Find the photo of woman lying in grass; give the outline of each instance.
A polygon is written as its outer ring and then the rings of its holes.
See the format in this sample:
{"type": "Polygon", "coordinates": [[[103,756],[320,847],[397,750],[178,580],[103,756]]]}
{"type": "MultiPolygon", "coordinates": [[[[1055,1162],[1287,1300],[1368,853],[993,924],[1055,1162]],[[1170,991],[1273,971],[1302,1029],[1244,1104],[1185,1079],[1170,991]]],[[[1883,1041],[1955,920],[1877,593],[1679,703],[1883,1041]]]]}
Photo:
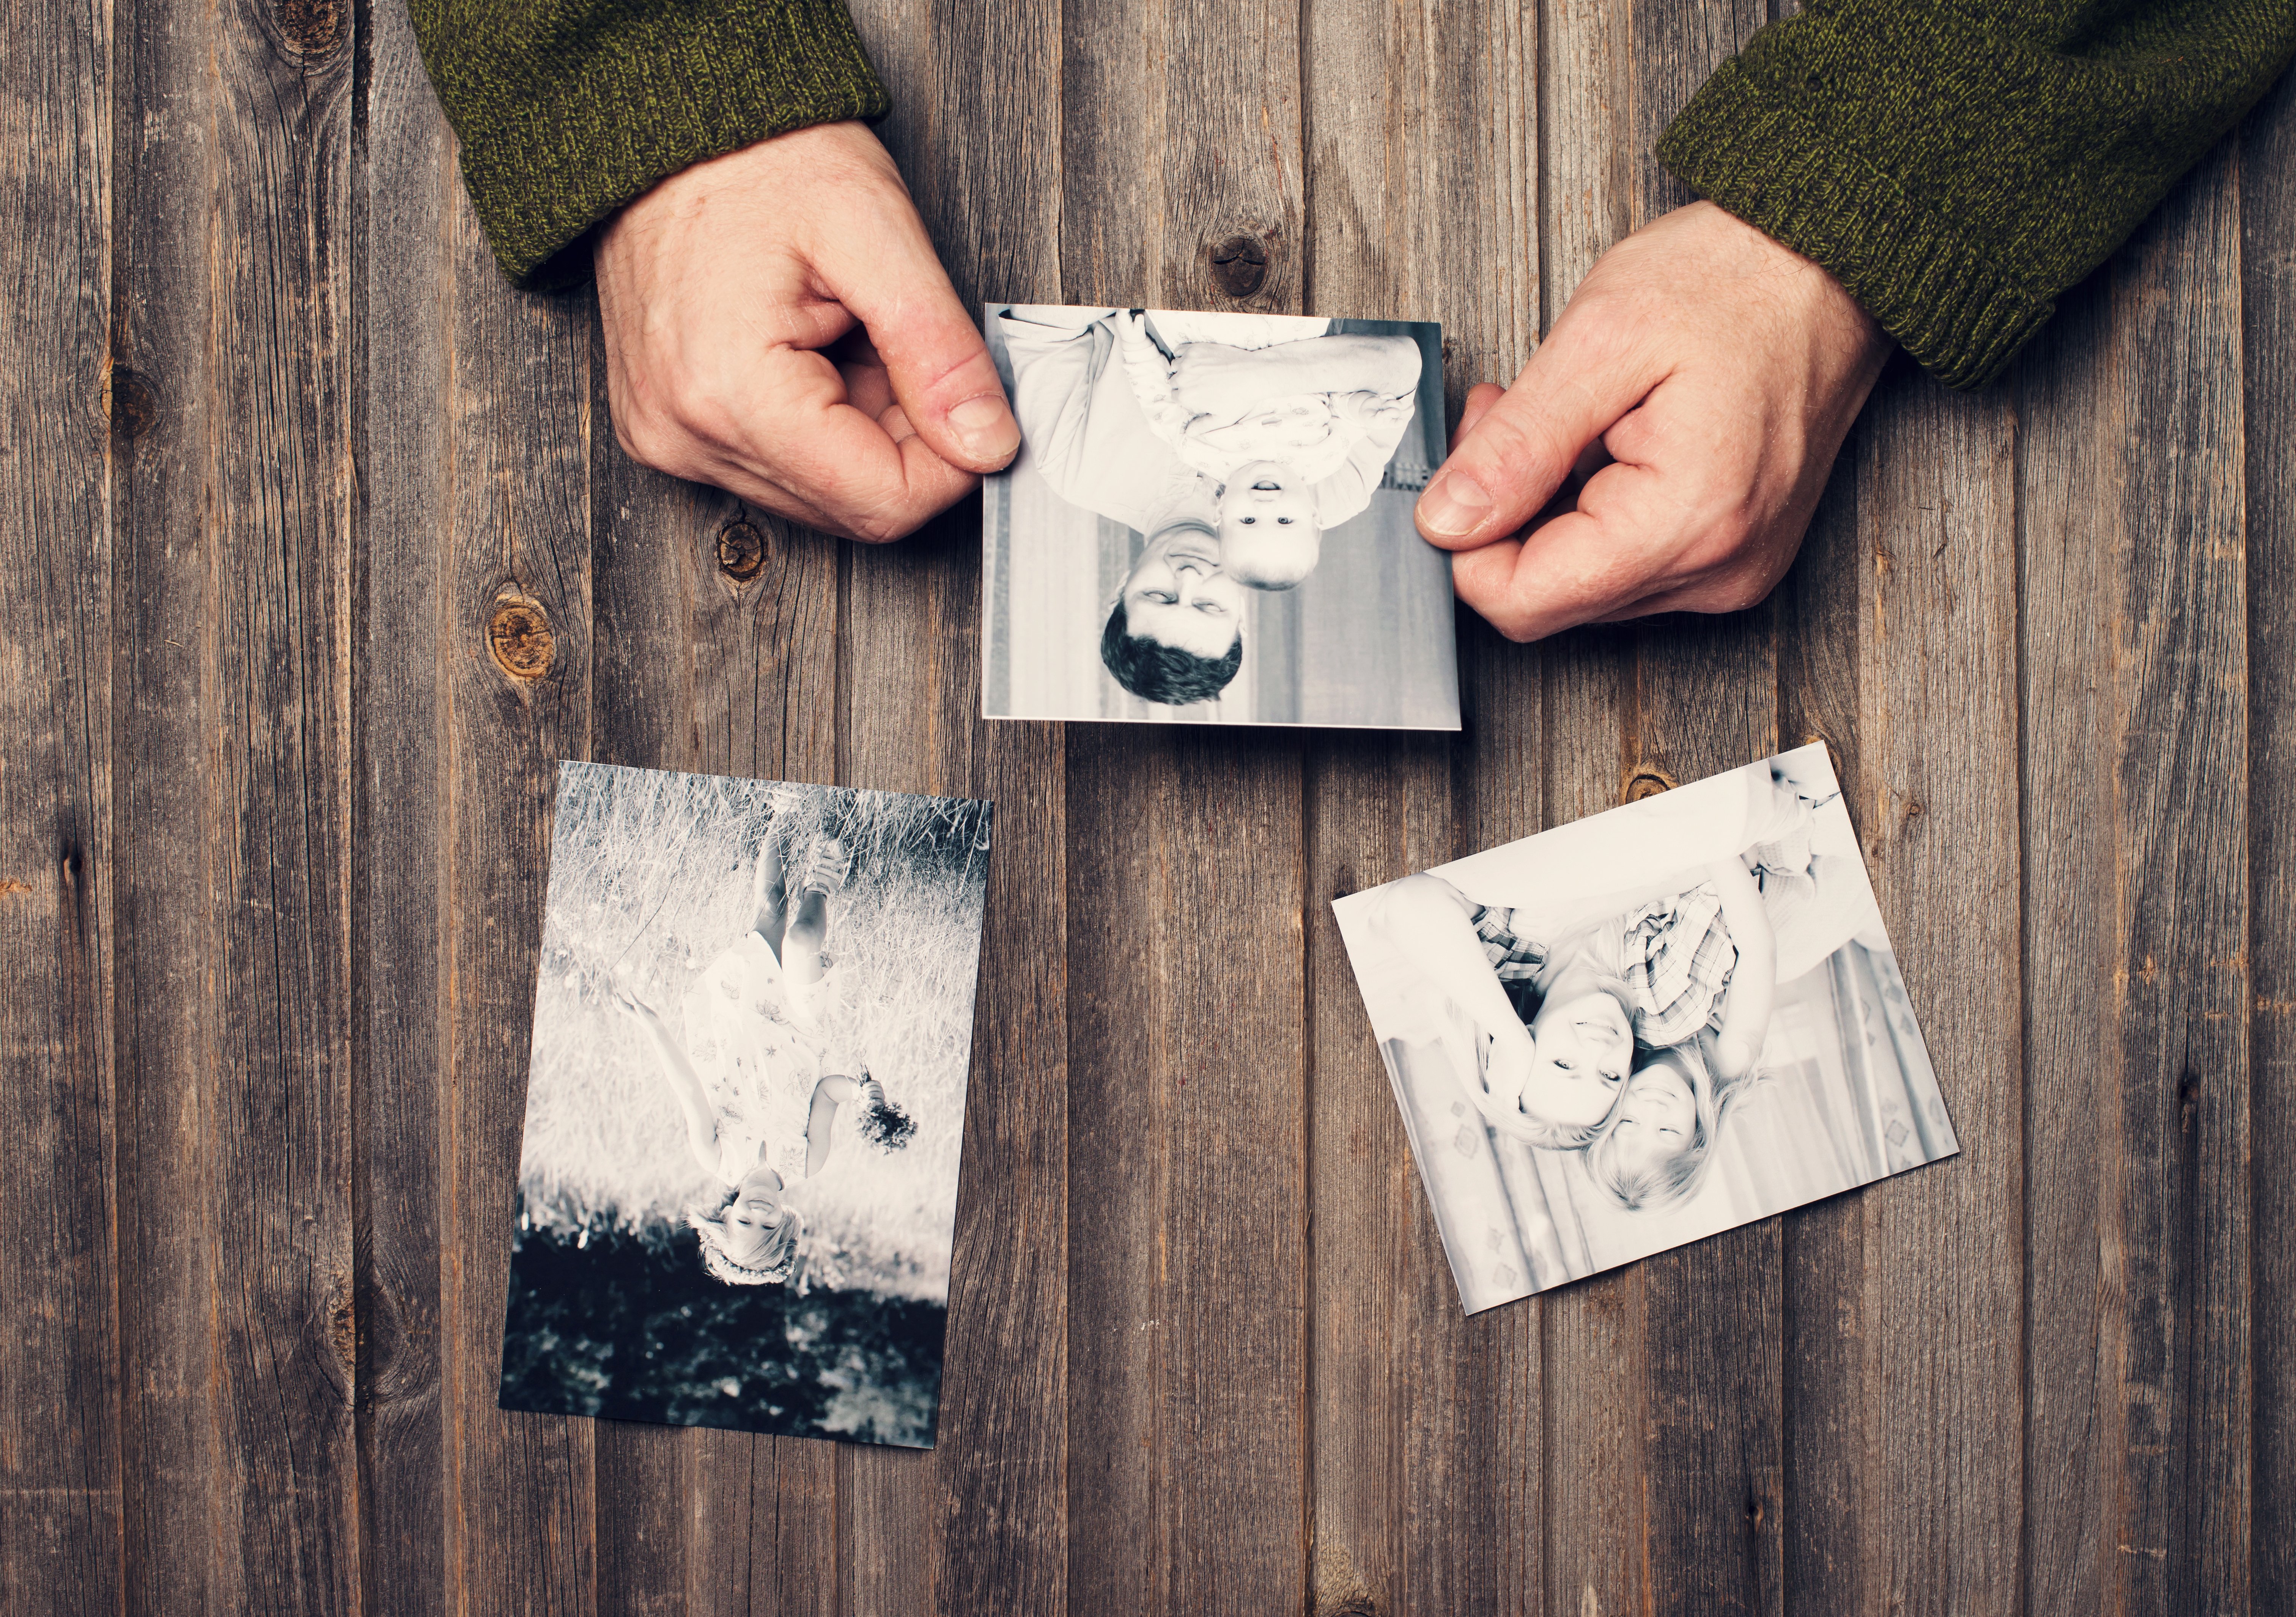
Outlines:
{"type": "Polygon", "coordinates": [[[502,1391],[504,1407],[927,1446],[934,1426],[988,840],[987,804],[567,763],[562,767],[537,991],[502,1391]]]}
{"type": "Polygon", "coordinates": [[[1824,746],[1815,744],[1338,901],[1340,925],[1470,1312],[1947,1156],[1956,1147],[1824,746]]]}

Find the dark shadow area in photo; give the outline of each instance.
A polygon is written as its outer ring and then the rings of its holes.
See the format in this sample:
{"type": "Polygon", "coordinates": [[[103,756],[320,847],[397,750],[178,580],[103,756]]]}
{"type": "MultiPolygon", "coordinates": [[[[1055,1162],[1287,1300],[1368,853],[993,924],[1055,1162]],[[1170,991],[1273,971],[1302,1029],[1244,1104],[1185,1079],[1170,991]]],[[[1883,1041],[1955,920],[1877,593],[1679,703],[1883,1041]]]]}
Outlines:
{"type": "Polygon", "coordinates": [[[499,1403],[506,1409],[922,1447],[933,1441],[947,1314],[944,1305],[866,1292],[721,1285],[702,1268],[692,1234],[640,1234],[604,1225],[578,1232],[521,1230],[513,1246],[499,1403]]]}

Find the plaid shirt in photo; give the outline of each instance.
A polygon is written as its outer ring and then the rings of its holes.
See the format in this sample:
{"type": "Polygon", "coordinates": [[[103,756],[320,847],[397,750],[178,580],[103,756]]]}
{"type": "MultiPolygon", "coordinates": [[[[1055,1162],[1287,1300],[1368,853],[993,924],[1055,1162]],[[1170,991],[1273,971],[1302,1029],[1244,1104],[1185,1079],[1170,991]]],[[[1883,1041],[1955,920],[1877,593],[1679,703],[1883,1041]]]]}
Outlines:
{"type": "MultiPolygon", "coordinates": [[[[1718,1020],[1719,1009],[1737,955],[1723,918],[1719,894],[1710,883],[1642,906],[1620,919],[1618,973],[1628,985],[1637,1041],[1648,1049],[1680,1044],[1718,1020]]],[[[1476,904],[1469,915],[1486,956],[1527,1023],[1538,1003],[1531,986],[1550,958],[1550,950],[1512,930],[1513,910],[1476,904]]]]}
{"type": "Polygon", "coordinates": [[[1472,923],[1495,972],[1502,982],[1529,981],[1545,964],[1549,956],[1546,948],[1521,938],[1511,930],[1513,910],[1477,904],[1471,913],[1472,923]]]}
{"type": "Polygon", "coordinates": [[[1624,917],[1624,975],[1635,999],[1636,1038],[1646,1047],[1663,1048],[1682,1043],[1719,1019],[1720,1005],[1736,960],[1736,950],[1723,917],[1720,895],[1710,882],[1642,907],[1624,917]]]}

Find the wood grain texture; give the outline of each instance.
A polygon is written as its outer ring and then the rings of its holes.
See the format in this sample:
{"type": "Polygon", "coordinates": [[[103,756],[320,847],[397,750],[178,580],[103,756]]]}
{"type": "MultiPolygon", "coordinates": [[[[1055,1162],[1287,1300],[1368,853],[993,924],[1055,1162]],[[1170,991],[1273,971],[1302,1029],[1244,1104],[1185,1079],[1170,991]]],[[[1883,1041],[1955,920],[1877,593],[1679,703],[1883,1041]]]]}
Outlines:
{"type": "MultiPolygon", "coordinates": [[[[978,653],[980,505],[972,497],[903,546],[850,553],[842,708],[845,780],[860,786],[985,797],[997,803],[958,1220],[939,1446],[931,1456],[855,1449],[840,1454],[845,1609],[855,1613],[996,1609],[1056,1613],[1067,1608],[1069,1360],[1066,1322],[1069,1154],[1064,795],[1062,742],[1054,726],[983,722],[978,653]]],[[[1058,289],[1059,39],[1048,15],[995,19],[971,6],[855,8],[898,109],[881,132],[903,166],[961,300],[1052,298],[1058,289]]]]}
{"type": "Polygon", "coordinates": [[[114,529],[106,501],[110,460],[144,424],[136,378],[111,370],[112,72],[108,10],[61,3],[10,8],[0,31],[0,186],[13,202],[0,222],[0,277],[12,291],[0,336],[0,417],[10,452],[0,457],[0,1157],[11,1169],[0,1188],[0,1607],[27,1611],[121,1608],[123,1479],[113,1167],[117,1136],[113,817],[116,626],[114,529]]]}
{"type": "Polygon", "coordinates": [[[135,1097],[119,1153],[123,1356],[141,1383],[127,1423],[126,1468],[141,1479],[126,1522],[128,1609],[349,1610],[357,1600],[349,862],[351,854],[350,42],[348,29],[288,33],[266,7],[159,7],[140,11],[115,38],[115,83],[136,98],[117,156],[113,365],[141,374],[155,399],[152,422],[112,488],[122,557],[116,633],[126,677],[114,792],[135,840],[117,853],[121,1083],[135,1097]]]}
{"type": "Polygon", "coordinates": [[[2253,1609],[2274,1612],[2296,1605],[2296,1180],[2283,1167],[2296,1157],[2296,785],[2285,763],[2296,746],[2296,204],[2276,178],[2296,163],[2296,79],[2284,78],[2248,119],[2240,134],[2249,662],[2249,808],[2251,835],[2251,1085],[2254,1358],[2253,1609]]]}
{"type": "MultiPolygon", "coordinates": [[[[1298,1609],[1306,1588],[1308,1367],[1301,743],[1296,736],[1140,728],[1072,732],[1069,738],[1071,1179],[1094,1194],[1074,1207],[1069,1283],[1071,1482],[1070,1602],[1075,1609],[1177,1613],[1298,1609]]],[[[1303,291],[1301,66],[1298,7],[1173,5],[1090,12],[1064,20],[1066,122],[1062,172],[1062,298],[1173,308],[1236,307],[1211,274],[1210,249],[1235,234],[1257,238],[1267,260],[1265,281],[1244,307],[1296,312],[1303,291]],[[1235,109],[1259,112],[1241,134],[1235,109]]]]}
{"type": "MultiPolygon", "coordinates": [[[[1595,1276],[1539,1298],[1543,1464],[1542,1611],[1555,1614],[1645,1609],[1644,1513],[1618,1504],[1641,1498],[1640,1271],[1632,1271],[1595,1276]]],[[[1505,647],[1480,626],[1472,631],[1480,721],[1527,764],[1535,759],[1540,790],[1517,808],[1480,758],[1467,766],[1467,790],[1480,801],[1464,846],[1482,848],[1614,807],[1628,772],[1627,737],[1632,697],[1631,635],[1610,628],[1584,628],[1524,653],[1505,647]],[[1529,691],[1497,692],[1482,684],[1510,666],[1538,668],[1539,724],[1518,728],[1529,691]]],[[[1633,227],[1631,5],[1628,0],[1548,0],[1541,6],[1541,332],[1551,326],[1601,254],[1633,227]]]]}
{"type": "Polygon", "coordinates": [[[376,1471],[371,1493],[375,1608],[590,1612],[598,1599],[594,1423],[496,1408],[509,1245],[556,760],[590,752],[592,311],[588,299],[525,299],[504,284],[469,210],[407,30],[392,27],[373,37],[370,135],[404,164],[375,172],[368,210],[365,576],[368,645],[381,667],[362,747],[375,810],[365,945],[376,1036],[365,1131],[371,1272],[366,1289],[389,1327],[371,1348],[380,1383],[362,1434],[376,1471]],[[505,603],[539,616],[552,636],[547,659],[522,677],[494,655],[487,628],[505,603]]]}
{"type": "MultiPolygon", "coordinates": [[[[1851,1613],[1861,1609],[1864,1559],[1870,1539],[1863,1502],[1866,1389],[1859,1317],[1864,1287],[1864,1198],[1854,1194],[1787,1214],[1781,1229],[1783,1474],[1782,1573],[1791,1610],[1851,1613]]],[[[1852,823],[1862,837],[1868,813],[1857,788],[1865,757],[1860,699],[1866,619],[1860,588],[1872,568],[1858,523],[1858,468],[1867,459],[1860,426],[1845,444],[1796,562],[1773,599],[1778,619],[1779,745],[1788,747],[1821,740],[1828,745],[1852,823]]]]}
{"type": "MultiPolygon", "coordinates": [[[[1465,1318],[1330,907],[1331,899],[1463,853],[1453,822],[1457,740],[1427,738],[1401,746],[1341,734],[1319,738],[1307,754],[1307,899],[1313,1541],[1310,1611],[1439,1613],[1518,1610],[1538,1574],[1513,1553],[1539,1514],[1537,1400],[1518,1396],[1522,1378],[1536,1387],[1535,1308],[1474,1322],[1465,1318]]],[[[1433,14],[1383,4],[1320,5],[1310,10],[1306,56],[1308,311],[1441,321],[1458,398],[1472,378],[1521,361],[1538,311],[1536,149],[1524,136],[1538,58],[1535,6],[1447,5],[1433,14]],[[1431,239],[1488,269],[1484,295],[1465,297],[1416,247],[1431,239]]]]}
{"type": "MultiPolygon", "coordinates": [[[[596,641],[592,697],[598,761],[758,778],[827,782],[836,779],[839,571],[837,545],[709,489],[639,468],[603,432],[593,438],[593,601],[596,641]],[[750,536],[762,546],[754,573],[742,579],[750,536]]],[[[820,1442],[704,1428],[685,1431],[601,1422],[596,1443],[601,1611],[826,1614],[836,1611],[836,1450],[820,1442]]],[[[603,356],[593,352],[593,420],[606,421],[603,356]]]]}
{"type": "MultiPolygon", "coordinates": [[[[1652,1259],[1642,1277],[1644,1381],[1636,1394],[1648,1412],[1644,1463],[1647,1576],[1666,1598],[1704,1612],[1784,1613],[1783,1284],[1780,1222],[1774,1218],[1652,1259]]],[[[1635,698],[1628,748],[1636,770],[1689,782],[1778,751],[1777,609],[1767,603],[1736,615],[1661,620],[1634,636],[1635,698]]],[[[1761,0],[1637,0],[1633,9],[1630,145],[1635,156],[1632,221],[1638,226],[1694,199],[1650,154],[1661,132],[1698,86],[1768,18],[1761,0]]],[[[1805,637],[1830,626],[1798,626],[1805,637]]]]}
{"type": "Polygon", "coordinates": [[[2030,1318],[2089,1325],[2033,1333],[2026,1378],[2034,1388],[2030,1576],[2035,1596],[2091,1598],[2129,1612],[2240,1608],[2246,1604],[2249,1531],[2248,1245],[2246,565],[2242,527],[2237,167],[2229,150],[2202,163],[2088,291],[2060,365],[2030,383],[2023,503],[2046,542],[2028,544],[2027,643],[2048,647],[2030,721],[2027,932],[2036,973],[2055,978],[2072,1015],[2052,1020],[2030,1073],[2029,1229],[2054,1244],[2098,1226],[2095,1256],[2032,1272],[2030,1318]]]}
{"type": "Polygon", "coordinates": [[[1866,1553],[1856,1610],[1910,1612],[2014,1609],[2019,1564],[2021,1281],[2019,845],[2015,793],[2000,790],[2018,771],[2014,430],[2006,400],[1947,395],[1906,366],[1897,366],[1877,390],[1861,433],[1857,519],[1865,555],[1859,681],[1861,771],[1851,792],[1877,898],[1950,1109],[1962,1154],[1947,1168],[1918,1171],[1858,1194],[1864,1260],[1861,1290],[1834,1306],[1856,1309],[1863,1435],[1855,1449],[1866,1476],[1857,1532],[1866,1553]]]}
{"type": "Polygon", "coordinates": [[[367,48],[367,152],[359,276],[364,391],[359,438],[365,498],[360,513],[357,769],[360,796],[353,909],[361,1051],[356,1149],[359,1172],[359,1454],[363,1472],[362,1583],[393,1596],[367,1608],[443,1613],[461,1588],[450,1496],[442,1305],[442,1159],[448,1141],[445,1082],[453,1069],[454,985],[447,929],[455,892],[445,866],[452,825],[444,584],[449,557],[437,535],[450,497],[452,356],[439,306],[453,286],[443,252],[447,221],[459,203],[451,142],[403,13],[380,13],[367,48]]]}
{"type": "Polygon", "coordinates": [[[557,760],[590,753],[591,308],[586,298],[545,303],[516,297],[502,283],[468,215],[457,208],[441,247],[456,369],[444,412],[455,436],[443,521],[438,656],[446,695],[447,867],[458,873],[445,929],[454,1018],[441,1087],[442,1329],[448,1498],[457,1580],[463,1598],[478,1611],[592,1611],[597,1596],[596,1423],[497,1408],[509,1249],[557,760]],[[505,602],[538,606],[554,635],[548,671],[532,680],[514,677],[492,656],[485,628],[505,602]]]}

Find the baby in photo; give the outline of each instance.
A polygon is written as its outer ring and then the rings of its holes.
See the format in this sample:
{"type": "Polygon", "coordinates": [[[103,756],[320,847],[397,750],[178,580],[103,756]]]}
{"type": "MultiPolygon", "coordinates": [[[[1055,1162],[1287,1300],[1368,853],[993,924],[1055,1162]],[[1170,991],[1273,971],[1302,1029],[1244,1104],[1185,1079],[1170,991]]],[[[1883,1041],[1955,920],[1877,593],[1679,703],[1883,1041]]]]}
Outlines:
{"type": "Polygon", "coordinates": [[[1013,474],[1039,481],[1066,504],[1134,531],[1144,539],[1115,591],[1095,605],[1101,664],[1130,695],[1172,707],[1215,701],[1234,681],[1242,664],[1250,594],[1294,590],[1323,562],[1325,535],[1365,513],[1383,482],[1418,488],[1429,474],[1423,452],[1394,469],[1416,414],[1423,357],[1414,336],[1335,332],[1328,318],[1014,305],[992,315],[990,338],[1011,369],[1013,406],[1023,436],[1013,474]]]}
{"type": "MultiPolygon", "coordinates": [[[[1750,1072],[1766,1036],[1778,943],[1753,873],[1735,853],[1707,862],[1698,883],[1582,925],[1538,897],[1508,907],[1488,902],[1431,874],[1408,877],[1386,889],[1375,923],[1422,975],[1423,991],[1454,1000],[1481,1034],[1480,1060],[1467,1093],[1495,1128],[1536,1146],[1575,1151],[1606,1137],[1619,1112],[1652,1110],[1628,1104],[1638,1055],[1704,1040],[1712,1075],[1726,1084],[1750,1072]]],[[[1800,800],[1748,776],[1755,800],[1746,819],[1748,838],[1791,840],[1800,800]]],[[[1640,1158],[1666,1130],[1632,1124],[1627,1153],[1640,1158]]],[[[1654,1096],[1661,1079],[1639,1086],[1654,1096]]]]}
{"type": "Polygon", "coordinates": [[[1421,365],[1417,344],[1401,336],[1331,336],[1327,319],[1264,315],[1209,316],[1181,312],[1128,310],[1112,315],[1128,378],[1152,431],[1212,488],[1222,570],[1240,582],[1261,589],[1292,588],[1316,568],[1324,532],[1365,510],[1411,420],[1421,365]]]}

